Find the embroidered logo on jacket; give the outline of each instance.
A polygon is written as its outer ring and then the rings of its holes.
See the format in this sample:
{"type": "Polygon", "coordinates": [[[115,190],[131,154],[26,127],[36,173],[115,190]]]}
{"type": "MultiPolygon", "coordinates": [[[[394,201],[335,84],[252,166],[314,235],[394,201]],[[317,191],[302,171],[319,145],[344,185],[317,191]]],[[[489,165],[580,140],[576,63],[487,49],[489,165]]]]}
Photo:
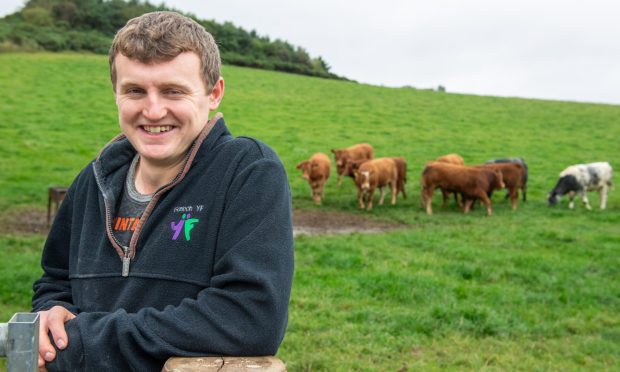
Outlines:
{"type": "Polygon", "coordinates": [[[182,230],[184,233],[185,239],[190,242],[190,233],[193,228],[195,224],[199,222],[199,219],[195,218],[190,218],[191,214],[187,213],[187,214],[184,213],[181,219],[175,223],[174,221],[170,223],[171,228],[173,232],[172,240],[176,241],[182,230]]]}

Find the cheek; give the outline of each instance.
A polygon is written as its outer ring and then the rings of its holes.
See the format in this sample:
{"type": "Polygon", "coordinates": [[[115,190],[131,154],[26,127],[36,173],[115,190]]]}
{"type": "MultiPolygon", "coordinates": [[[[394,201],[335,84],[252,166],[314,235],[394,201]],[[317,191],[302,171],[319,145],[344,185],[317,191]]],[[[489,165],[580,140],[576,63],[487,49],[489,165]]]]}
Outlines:
{"type": "Polygon", "coordinates": [[[136,102],[128,101],[121,101],[117,102],[117,106],[119,117],[119,119],[125,121],[131,118],[136,115],[140,112],[139,108],[136,102]]]}

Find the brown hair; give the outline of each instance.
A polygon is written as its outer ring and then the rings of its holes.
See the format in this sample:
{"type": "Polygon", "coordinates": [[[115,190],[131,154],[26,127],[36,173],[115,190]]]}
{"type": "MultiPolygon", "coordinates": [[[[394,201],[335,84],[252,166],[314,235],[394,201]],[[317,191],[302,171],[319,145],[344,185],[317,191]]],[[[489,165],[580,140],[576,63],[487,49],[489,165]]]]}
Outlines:
{"type": "Polygon", "coordinates": [[[195,52],[201,60],[201,72],[207,94],[209,94],[221,75],[221,64],[219,50],[215,41],[205,28],[193,20],[177,13],[163,11],[147,13],[129,20],[126,25],[117,32],[110,48],[109,56],[110,75],[114,91],[116,87],[115,57],[119,53],[130,59],[135,59],[145,64],[169,61],[184,52],[195,52]]]}

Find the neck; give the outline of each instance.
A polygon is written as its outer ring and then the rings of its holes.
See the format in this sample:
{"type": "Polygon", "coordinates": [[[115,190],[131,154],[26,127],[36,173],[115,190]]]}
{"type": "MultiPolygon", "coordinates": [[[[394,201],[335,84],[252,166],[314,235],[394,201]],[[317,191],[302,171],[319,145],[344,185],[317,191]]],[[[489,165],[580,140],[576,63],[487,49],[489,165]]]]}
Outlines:
{"type": "Polygon", "coordinates": [[[163,186],[171,182],[181,170],[184,158],[179,159],[179,161],[169,164],[155,164],[140,156],[139,162],[137,166],[135,178],[135,185],[136,189],[139,193],[147,195],[153,193],[163,186]]]}

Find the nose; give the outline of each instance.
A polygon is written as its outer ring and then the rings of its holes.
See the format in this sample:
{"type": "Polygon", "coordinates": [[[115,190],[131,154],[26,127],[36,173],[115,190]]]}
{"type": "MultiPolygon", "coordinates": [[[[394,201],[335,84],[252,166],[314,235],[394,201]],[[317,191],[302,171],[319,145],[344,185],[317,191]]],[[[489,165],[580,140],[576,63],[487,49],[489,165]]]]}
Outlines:
{"type": "Polygon", "coordinates": [[[145,118],[151,121],[157,121],[163,119],[167,114],[167,110],[165,104],[161,98],[154,94],[149,94],[145,99],[144,107],[143,108],[142,113],[145,118]]]}

